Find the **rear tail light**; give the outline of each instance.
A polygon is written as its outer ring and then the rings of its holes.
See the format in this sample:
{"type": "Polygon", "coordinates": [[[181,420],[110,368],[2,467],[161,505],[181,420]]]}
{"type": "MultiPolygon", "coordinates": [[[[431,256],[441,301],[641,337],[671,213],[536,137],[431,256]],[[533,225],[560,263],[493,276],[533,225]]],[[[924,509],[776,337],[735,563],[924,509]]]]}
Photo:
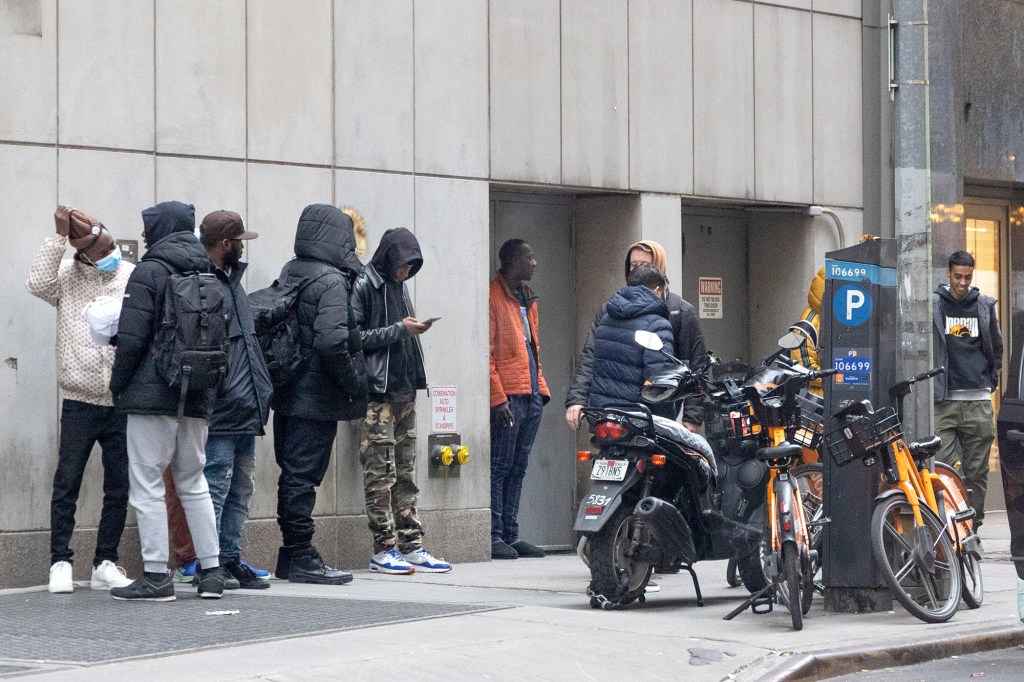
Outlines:
{"type": "Polygon", "coordinates": [[[601,506],[587,506],[585,509],[585,513],[589,515],[600,515],[603,511],[604,508],[601,506]]]}
{"type": "Polygon", "coordinates": [[[664,466],[666,462],[666,455],[656,454],[651,456],[651,464],[655,466],[664,466]]]}
{"type": "Polygon", "coordinates": [[[626,436],[628,432],[626,428],[621,423],[613,421],[603,421],[596,424],[594,430],[595,434],[598,438],[615,440],[620,439],[626,436]]]}
{"type": "Polygon", "coordinates": [[[584,451],[580,450],[582,451],[578,451],[576,457],[579,462],[586,462],[590,461],[592,456],[590,451],[584,451]]]}

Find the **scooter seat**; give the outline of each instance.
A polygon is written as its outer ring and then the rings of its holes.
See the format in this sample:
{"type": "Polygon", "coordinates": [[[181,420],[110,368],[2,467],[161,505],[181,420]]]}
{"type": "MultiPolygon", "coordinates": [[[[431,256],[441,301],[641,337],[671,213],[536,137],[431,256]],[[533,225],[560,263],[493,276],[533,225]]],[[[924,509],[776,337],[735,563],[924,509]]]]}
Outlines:
{"type": "Polygon", "coordinates": [[[709,444],[701,435],[691,432],[684,426],[676,421],[655,415],[654,420],[655,431],[658,436],[664,438],[698,453],[707,461],[713,473],[717,476],[717,466],[713,452],[709,444]]]}

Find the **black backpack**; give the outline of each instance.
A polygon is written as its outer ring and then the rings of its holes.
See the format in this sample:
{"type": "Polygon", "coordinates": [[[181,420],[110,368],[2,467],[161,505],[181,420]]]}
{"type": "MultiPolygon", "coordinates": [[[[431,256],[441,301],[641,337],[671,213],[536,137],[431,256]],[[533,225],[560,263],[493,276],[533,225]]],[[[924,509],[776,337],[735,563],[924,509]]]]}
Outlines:
{"type": "Polygon", "coordinates": [[[301,346],[298,316],[298,301],[303,290],[312,283],[333,272],[328,272],[315,277],[290,283],[277,279],[270,286],[250,293],[248,299],[252,310],[256,334],[274,389],[278,390],[288,385],[297,377],[308,358],[301,346]]]}
{"type": "Polygon", "coordinates": [[[156,368],[159,375],[170,387],[180,387],[180,396],[177,411],[179,421],[183,418],[186,395],[189,391],[215,389],[226,375],[228,364],[227,353],[228,341],[224,286],[214,274],[196,272],[178,273],[172,271],[165,284],[162,315],[155,337],[156,368]]]}

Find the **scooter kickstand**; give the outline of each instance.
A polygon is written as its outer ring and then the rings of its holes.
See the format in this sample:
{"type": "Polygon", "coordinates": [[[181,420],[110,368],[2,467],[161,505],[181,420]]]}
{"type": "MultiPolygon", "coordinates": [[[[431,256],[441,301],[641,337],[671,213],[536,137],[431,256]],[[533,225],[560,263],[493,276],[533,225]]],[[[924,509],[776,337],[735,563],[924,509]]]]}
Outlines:
{"type": "Polygon", "coordinates": [[[705,605],[700,587],[698,578],[694,569],[688,563],[679,567],[683,570],[687,571],[691,576],[693,582],[697,600],[697,606],[702,607],[705,605]]]}

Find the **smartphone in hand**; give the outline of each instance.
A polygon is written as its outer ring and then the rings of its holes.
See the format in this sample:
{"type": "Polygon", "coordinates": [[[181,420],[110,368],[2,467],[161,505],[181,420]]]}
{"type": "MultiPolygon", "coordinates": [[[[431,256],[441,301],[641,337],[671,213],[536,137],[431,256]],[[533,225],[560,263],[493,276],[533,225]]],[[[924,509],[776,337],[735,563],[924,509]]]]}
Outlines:
{"type": "Polygon", "coordinates": [[[432,324],[442,318],[439,316],[437,317],[432,317],[421,321],[422,324],[432,324]]]}

